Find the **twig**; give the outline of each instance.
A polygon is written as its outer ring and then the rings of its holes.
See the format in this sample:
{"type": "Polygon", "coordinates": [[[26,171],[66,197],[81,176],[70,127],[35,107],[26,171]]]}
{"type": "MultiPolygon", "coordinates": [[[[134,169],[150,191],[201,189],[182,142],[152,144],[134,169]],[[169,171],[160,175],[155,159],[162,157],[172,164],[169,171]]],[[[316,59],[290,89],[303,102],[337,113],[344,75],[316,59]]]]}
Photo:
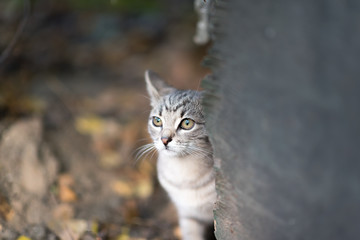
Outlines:
{"type": "Polygon", "coordinates": [[[10,54],[21,33],[22,33],[25,27],[29,17],[30,13],[30,0],[24,0],[24,16],[11,41],[9,44],[1,54],[0,57],[0,63],[1,65],[10,54]]]}

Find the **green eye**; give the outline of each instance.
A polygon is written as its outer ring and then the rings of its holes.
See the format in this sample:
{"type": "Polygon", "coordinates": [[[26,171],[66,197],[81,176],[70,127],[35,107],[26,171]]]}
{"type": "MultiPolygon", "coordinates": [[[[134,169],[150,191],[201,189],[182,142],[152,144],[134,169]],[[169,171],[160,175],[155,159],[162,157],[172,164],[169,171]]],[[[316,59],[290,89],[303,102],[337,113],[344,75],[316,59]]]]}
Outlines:
{"type": "Polygon", "coordinates": [[[182,120],[180,124],[180,128],[184,129],[185,130],[189,130],[193,128],[195,124],[194,120],[190,119],[185,119],[183,120],[182,120]]]}
{"type": "Polygon", "coordinates": [[[159,127],[163,126],[162,125],[162,120],[158,117],[154,116],[153,118],[153,122],[152,120],[154,126],[159,127]]]}

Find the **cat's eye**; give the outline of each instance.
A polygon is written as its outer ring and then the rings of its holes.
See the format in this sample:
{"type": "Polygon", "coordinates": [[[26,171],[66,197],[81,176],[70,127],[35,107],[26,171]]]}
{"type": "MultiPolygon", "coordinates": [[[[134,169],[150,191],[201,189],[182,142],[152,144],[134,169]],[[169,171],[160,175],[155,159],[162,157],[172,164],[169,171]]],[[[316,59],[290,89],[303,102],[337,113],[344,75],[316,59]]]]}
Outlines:
{"type": "Polygon", "coordinates": [[[180,128],[185,130],[189,130],[193,128],[195,124],[194,120],[187,118],[188,119],[183,119],[180,124],[180,128]]]}
{"type": "Polygon", "coordinates": [[[158,117],[154,116],[152,121],[153,125],[157,127],[161,127],[162,125],[162,120],[158,117]]]}

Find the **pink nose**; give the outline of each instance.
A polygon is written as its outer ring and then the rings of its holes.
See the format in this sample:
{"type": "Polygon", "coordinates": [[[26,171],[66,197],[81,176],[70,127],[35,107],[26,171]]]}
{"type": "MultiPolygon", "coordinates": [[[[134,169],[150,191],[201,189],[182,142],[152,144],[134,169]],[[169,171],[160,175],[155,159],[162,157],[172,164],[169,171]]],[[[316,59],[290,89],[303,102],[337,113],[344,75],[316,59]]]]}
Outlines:
{"type": "Polygon", "coordinates": [[[172,140],[172,138],[170,137],[162,137],[161,140],[165,146],[167,146],[169,142],[173,141],[172,140]]]}

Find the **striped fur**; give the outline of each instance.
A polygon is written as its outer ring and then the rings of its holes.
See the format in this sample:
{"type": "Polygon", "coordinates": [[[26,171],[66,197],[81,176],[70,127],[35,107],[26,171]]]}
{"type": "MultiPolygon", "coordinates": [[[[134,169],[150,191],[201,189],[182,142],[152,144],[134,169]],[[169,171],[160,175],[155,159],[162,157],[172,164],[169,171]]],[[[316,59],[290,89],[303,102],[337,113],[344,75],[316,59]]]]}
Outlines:
{"type": "Polygon", "coordinates": [[[201,92],[189,90],[180,90],[167,86],[158,76],[147,70],[145,77],[148,92],[150,96],[152,108],[149,119],[148,130],[159,155],[157,164],[158,176],[159,181],[170,197],[177,208],[182,235],[184,240],[200,240],[204,239],[204,232],[207,226],[213,223],[213,205],[216,199],[214,170],[213,169],[214,163],[212,149],[205,127],[205,119],[202,111],[201,100],[201,92]],[[188,130],[178,127],[183,119],[192,119],[195,123],[194,127],[188,130]],[[153,117],[157,117],[161,119],[162,123],[161,127],[153,125],[153,117]],[[165,145],[160,138],[165,137],[173,139],[165,145]]]}

